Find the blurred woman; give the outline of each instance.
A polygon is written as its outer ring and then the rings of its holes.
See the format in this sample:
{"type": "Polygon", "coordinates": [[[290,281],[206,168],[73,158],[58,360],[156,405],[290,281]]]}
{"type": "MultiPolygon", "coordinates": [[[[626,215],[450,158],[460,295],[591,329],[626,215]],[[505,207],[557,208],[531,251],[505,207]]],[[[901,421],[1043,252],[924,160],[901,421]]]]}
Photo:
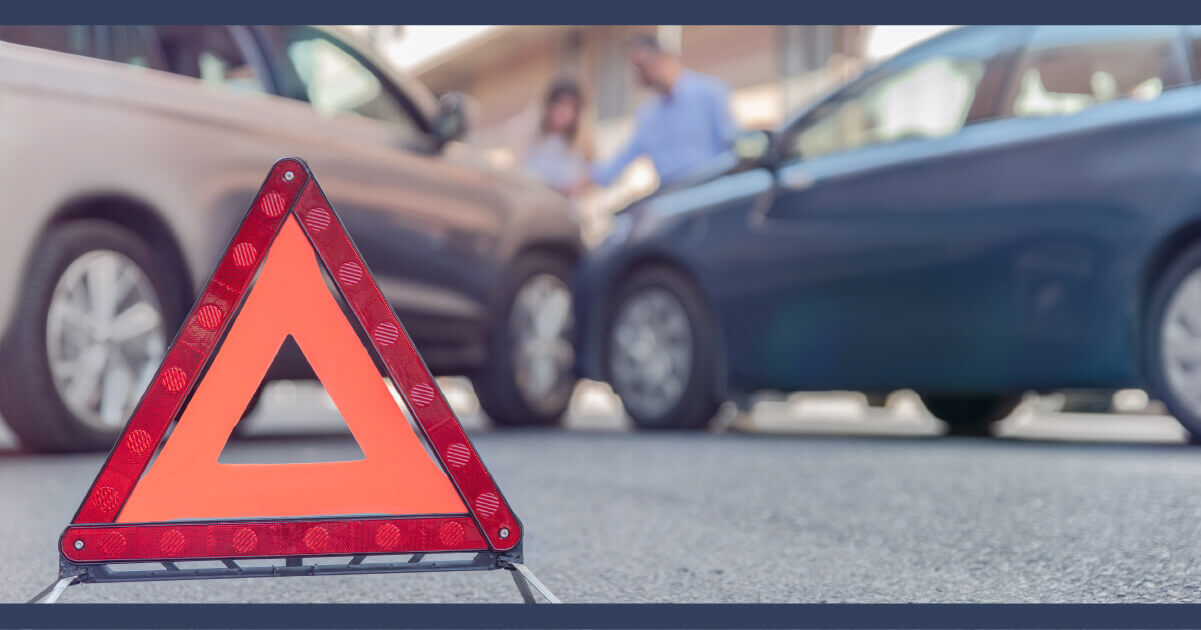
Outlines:
{"type": "Polygon", "coordinates": [[[526,152],[525,167],[548,186],[569,197],[577,195],[587,180],[588,158],[580,140],[580,126],[584,101],[581,88],[574,79],[562,79],[552,84],[545,97],[539,130],[526,152]]]}

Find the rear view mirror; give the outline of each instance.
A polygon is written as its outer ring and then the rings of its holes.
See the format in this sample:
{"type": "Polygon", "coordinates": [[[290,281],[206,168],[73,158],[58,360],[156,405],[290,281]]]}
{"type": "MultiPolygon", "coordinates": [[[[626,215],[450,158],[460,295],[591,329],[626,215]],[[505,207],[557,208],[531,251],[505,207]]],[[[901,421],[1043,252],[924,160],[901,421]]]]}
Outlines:
{"type": "Polygon", "coordinates": [[[743,164],[758,164],[766,158],[770,151],[772,143],[772,136],[770,132],[762,130],[752,130],[741,133],[734,141],[733,146],[734,152],[743,164]]]}

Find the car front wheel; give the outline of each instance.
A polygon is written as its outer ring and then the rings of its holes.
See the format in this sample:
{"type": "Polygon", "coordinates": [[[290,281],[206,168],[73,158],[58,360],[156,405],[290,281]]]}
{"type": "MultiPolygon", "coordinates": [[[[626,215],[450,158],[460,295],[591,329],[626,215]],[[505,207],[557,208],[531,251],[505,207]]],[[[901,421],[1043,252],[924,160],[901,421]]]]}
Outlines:
{"type": "Polygon", "coordinates": [[[1190,433],[1194,441],[1201,440],[1201,243],[1184,251],[1162,274],[1150,299],[1146,315],[1143,339],[1144,357],[1144,370],[1153,395],[1163,401],[1167,408],[1190,433]]]}
{"type": "Polygon", "coordinates": [[[169,331],[179,318],[179,304],[151,250],[132,232],[103,221],[81,220],[53,229],[39,246],[38,262],[31,266],[0,356],[0,412],[25,446],[36,451],[96,450],[110,447],[163,359],[169,331]]]}
{"type": "Polygon", "coordinates": [[[574,320],[569,265],[558,257],[541,253],[525,255],[515,264],[505,288],[502,308],[490,341],[490,363],[472,379],[481,407],[494,422],[503,426],[523,426],[550,425],[558,422],[567,407],[575,386],[574,320]]]}
{"type": "Polygon", "coordinates": [[[648,268],[635,273],[618,289],[605,340],[605,363],[609,381],[636,425],[644,429],[700,429],[706,427],[715,414],[720,402],[716,399],[714,383],[715,366],[714,329],[703,299],[690,281],[679,273],[665,268],[648,268]]]}

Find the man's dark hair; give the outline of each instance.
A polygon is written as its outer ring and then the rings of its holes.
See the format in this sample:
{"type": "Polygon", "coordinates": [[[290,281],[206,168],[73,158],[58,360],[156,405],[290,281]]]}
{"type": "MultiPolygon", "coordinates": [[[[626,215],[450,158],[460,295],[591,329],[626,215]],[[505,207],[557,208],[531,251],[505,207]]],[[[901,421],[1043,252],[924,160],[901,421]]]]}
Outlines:
{"type": "Polygon", "coordinates": [[[643,48],[658,53],[664,52],[657,37],[651,33],[641,32],[633,35],[628,39],[628,48],[643,48]]]}

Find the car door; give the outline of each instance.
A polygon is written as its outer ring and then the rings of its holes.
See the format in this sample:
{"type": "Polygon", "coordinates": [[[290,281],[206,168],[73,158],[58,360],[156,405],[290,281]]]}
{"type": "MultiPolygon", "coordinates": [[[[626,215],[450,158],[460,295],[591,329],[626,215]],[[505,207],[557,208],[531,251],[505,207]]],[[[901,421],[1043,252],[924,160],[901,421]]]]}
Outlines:
{"type": "Polygon", "coordinates": [[[431,132],[427,113],[419,110],[413,100],[362,54],[325,30],[299,26],[263,28],[257,31],[267,47],[278,93],[310,104],[312,115],[287,141],[288,152],[308,160],[379,281],[382,289],[416,339],[423,343],[432,364],[460,361],[458,343],[479,338],[488,298],[499,269],[491,263],[504,216],[495,183],[484,169],[457,164],[441,153],[442,145],[431,132]]]}
{"type": "Polygon", "coordinates": [[[1138,350],[1135,338],[1144,268],[1155,233],[1180,218],[1174,210],[1183,207],[1194,213],[1196,205],[1180,201],[1196,177],[1201,94],[1191,83],[1181,26],[1034,26],[999,103],[999,120],[986,126],[992,138],[991,159],[1003,175],[982,186],[1003,218],[1006,240],[997,242],[998,262],[1005,265],[997,288],[1009,297],[1004,315],[989,331],[1004,326],[1005,340],[1015,349],[1009,383],[1037,387],[1123,387],[1135,382],[1138,350]]]}
{"type": "Polygon", "coordinates": [[[736,376],[783,389],[884,389],[954,380],[962,386],[982,382],[992,363],[1009,360],[1011,350],[993,322],[1004,314],[996,288],[1001,272],[995,245],[1006,225],[977,186],[996,177],[981,127],[990,114],[990,94],[1001,83],[1018,29],[966,29],[902,56],[869,73],[809,112],[780,135],[776,193],[751,217],[752,231],[746,242],[729,242],[725,253],[741,281],[723,292],[723,312],[737,311],[750,317],[729,334],[756,349],[754,362],[730,366],[736,376]],[[978,341],[990,340],[981,354],[978,341]]]}

